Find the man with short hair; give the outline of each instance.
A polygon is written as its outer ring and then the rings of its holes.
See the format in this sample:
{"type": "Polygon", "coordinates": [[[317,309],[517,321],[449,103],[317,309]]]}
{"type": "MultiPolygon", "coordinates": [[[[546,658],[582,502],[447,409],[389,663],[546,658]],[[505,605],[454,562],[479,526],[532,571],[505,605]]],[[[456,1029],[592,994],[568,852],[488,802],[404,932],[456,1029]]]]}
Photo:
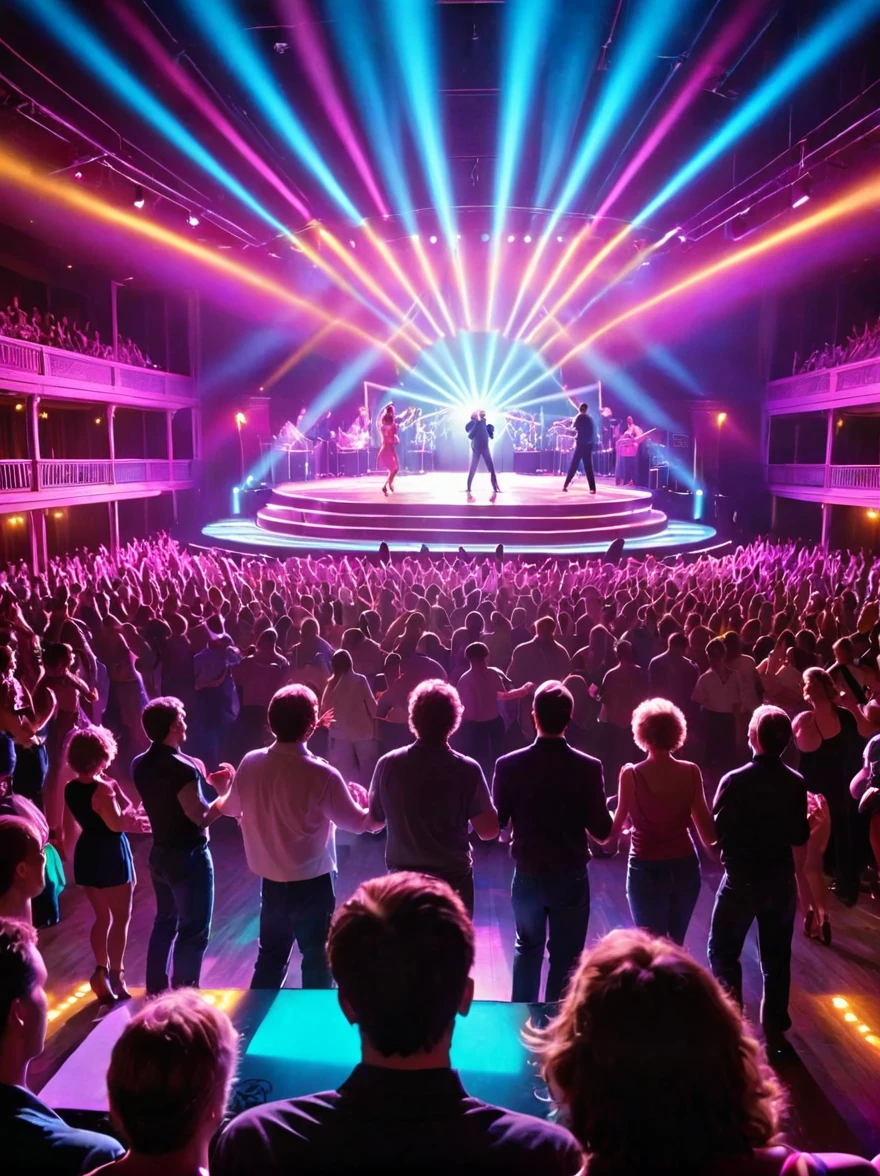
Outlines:
{"type": "Polygon", "coordinates": [[[792,846],[805,844],[809,838],[806,787],[802,776],[781,761],[793,735],[791,721],[783,709],[762,705],[753,713],[748,731],[753,757],[750,763],[726,775],[719,785],[713,809],[724,873],[714,904],[707,954],[713,974],[723,982],[742,1006],[743,1001],[740,957],[750,925],[757,920],[759,953],[764,984],[760,1018],[769,1049],[782,1054],[788,1048],[784,1035],[792,1024],[788,1013],[791,947],[797,900],[792,846]]]}
{"type": "Polygon", "coordinates": [[[467,481],[467,493],[469,501],[472,500],[471,490],[474,477],[480,460],[484,463],[490,475],[493,494],[497,494],[500,490],[498,485],[497,476],[490,450],[490,442],[494,437],[494,425],[487,423],[485,408],[473,411],[471,417],[466,426],[466,432],[471,442],[472,456],[467,481]]]}
{"type": "Polygon", "coordinates": [[[488,664],[489,652],[487,645],[480,641],[469,643],[464,652],[468,668],[462,675],[457,686],[463,709],[460,737],[462,750],[479,763],[486,777],[490,778],[502,749],[505,732],[505,723],[499,706],[499,702],[519,700],[532,693],[535,684],[529,682],[516,689],[511,690],[505,676],[488,664]]]}
{"type": "Polygon", "coordinates": [[[420,683],[409,696],[409,725],[416,742],[391,752],[380,758],[373,775],[369,796],[369,810],[374,820],[387,825],[386,864],[389,871],[412,870],[442,878],[460,894],[470,914],[474,909],[473,859],[468,835],[470,825],[482,841],[496,838],[500,827],[481,767],[473,760],[453,750],[448,743],[461,722],[462,704],[455,688],[437,679],[420,683]]]}
{"type": "Polygon", "coordinates": [[[456,1015],[466,1017],[473,999],[474,928],[460,899],[440,880],[404,873],[367,881],[336,914],[328,942],[330,965],[339,989],[339,1002],[346,1019],[359,1030],[362,1061],[338,1089],[253,1108],[234,1118],[218,1140],[212,1166],[215,1176],[338,1173],[454,1173],[458,1176],[574,1176],[582,1167],[582,1154],[574,1138],[561,1126],[492,1106],[468,1096],[449,1058],[456,1015]]]}
{"type": "Polygon", "coordinates": [[[172,987],[198,987],[202,962],[210,935],[214,894],[213,863],[209,845],[208,827],[223,814],[223,805],[235,773],[230,763],[207,775],[203,762],[181,752],[187,735],[187,717],[181,700],[169,696],[154,699],[143,709],[142,724],[152,746],[132,761],[132,779],[150,822],[153,838],[149,864],[156,900],[156,915],[147,951],[146,990],[150,996],[169,988],[168,961],[173,948],[172,987]],[[210,803],[203,792],[207,781],[219,795],[210,803]]]}
{"type": "Polygon", "coordinates": [[[592,451],[595,438],[595,428],[586,403],[579,404],[577,415],[572,422],[571,427],[576,435],[575,447],[563,487],[563,491],[567,491],[578,470],[578,466],[582,463],[591,494],[596,494],[596,486],[592,462],[592,451]]]}
{"type": "Polygon", "coordinates": [[[586,833],[601,841],[611,833],[611,819],[606,806],[602,762],[570,747],[564,735],[573,713],[573,697],[561,682],[548,680],[535,691],[532,710],[537,737],[531,746],[498,759],[494,773],[493,794],[501,827],[512,821],[511,854],[516,864],[512,887],[512,901],[516,925],[512,1001],[536,1002],[539,998],[541,968],[549,931],[550,968],[546,984],[545,1001],[558,1001],[585,944],[590,910],[590,893],[587,865],[591,857],[586,833]]]}
{"type": "Polygon", "coordinates": [[[366,791],[355,783],[347,785],[337,770],[310,752],[307,743],[319,723],[318,699],[307,686],[291,685],[278,690],[268,706],[268,723],[276,741],[268,747],[249,752],[242,760],[224,806],[225,814],[240,821],[248,866],[261,880],[259,950],[251,986],[255,989],[280,989],[284,982],[294,941],[302,953],[302,988],[330,988],[331,980],[324,947],[335,904],[336,854],[335,827],[355,833],[377,830],[382,824],[369,818],[366,791]]]}
{"type": "Polygon", "coordinates": [[[535,636],[530,640],[514,648],[508,673],[515,686],[521,686],[527,682],[562,681],[570,672],[571,658],[564,646],[555,640],[556,622],[554,616],[546,615],[537,619],[534,625],[535,636]]]}
{"type": "Polygon", "coordinates": [[[669,635],[666,652],[651,659],[648,668],[650,686],[652,694],[666,699],[680,708],[686,717],[693,712],[692,698],[700,672],[696,664],[687,657],[688,639],[683,632],[676,630],[669,635]]]}
{"type": "Polygon", "coordinates": [[[36,945],[36,934],[31,926],[19,921],[0,918],[0,1137],[2,1141],[3,1171],[7,1176],[73,1176],[113,1162],[125,1153],[118,1141],[106,1135],[72,1128],[54,1111],[27,1089],[28,1066],[44,1049],[47,1025],[46,967],[36,945]]]}

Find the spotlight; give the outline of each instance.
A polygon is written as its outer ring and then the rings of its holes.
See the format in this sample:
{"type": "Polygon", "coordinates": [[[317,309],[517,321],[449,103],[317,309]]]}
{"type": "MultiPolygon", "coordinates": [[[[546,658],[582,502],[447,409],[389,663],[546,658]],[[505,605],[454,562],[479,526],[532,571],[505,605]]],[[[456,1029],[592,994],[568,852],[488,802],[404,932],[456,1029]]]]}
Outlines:
{"type": "Polygon", "coordinates": [[[356,243],[354,239],[350,239],[349,242],[350,246],[353,250],[356,249],[356,243]]]}
{"type": "Polygon", "coordinates": [[[81,170],[76,170],[74,173],[74,179],[78,181],[82,180],[83,174],[81,170]]]}
{"type": "Polygon", "coordinates": [[[791,193],[791,203],[792,209],[796,209],[807,203],[811,197],[813,182],[810,173],[804,173],[792,184],[791,193]]]}
{"type": "Polygon", "coordinates": [[[436,244],[438,239],[436,235],[430,235],[429,240],[432,245],[436,244]]]}
{"type": "Polygon", "coordinates": [[[683,244],[687,243],[687,236],[682,233],[678,233],[678,240],[683,244]]]}
{"type": "Polygon", "coordinates": [[[727,413],[722,411],[717,414],[717,424],[720,428],[724,424],[727,419],[727,413]]]}
{"type": "Polygon", "coordinates": [[[145,199],[143,187],[140,185],[135,185],[135,192],[133,204],[138,209],[142,209],[145,203],[145,199]]]}
{"type": "Polygon", "coordinates": [[[187,218],[187,222],[190,226],[195,227],[199,226],[200,221],[198,216],[193,213],[189,213],[187,218]]]}
{"type": "Polygon", "coordinates": [[[564,243],[564,237],[561,235],[557,235],[556,239],[558,243],[564,243]]]}
{"type": "Polygon", "coordinates": [[[532,242],[532,236],[527,234],[523,237],[523,241],[528,244],[532,242]]]}
{"type": "Polygon", "coordinates": [[[281,41],[273,43],[273,50],[279,55],[283,55],[289,50],[289,43],[281,41]]]}
{"type": "Polygon", "coordinates": [[[880,517],[880,513],[875,509],[867,509],[867,515],[868,519],[872,521],[876,521],[880,517]]]}
{"type": "Polygon", "coordinates": [[[239,411],[235,415],[235,422],[239,428],[247,423],[246,417],[244,413],[239,411]]]}
{"type": "Polygon", "coordinates": [[[417,234],[412,234],[411,237],[412,240],[417,241],[419,240],[419,235],[417,234]]]}
{"type": "Polygon", "coordinates": [[[514,234],[509,234],[507,238],[508,243],[512,243],[515,242],[516,238],[514,234]]]}
{"type": "Polygon", "coordinates": [[[490,234],[484,231],[481,235],[481,241],[485,243],[490,240],[490,234]]]}
{"type": "Polygon", "coordinates": [[[702,489],[698,489],[694,492],[696,496],[701,498],[704,496],[704,492],[702,489]]]}

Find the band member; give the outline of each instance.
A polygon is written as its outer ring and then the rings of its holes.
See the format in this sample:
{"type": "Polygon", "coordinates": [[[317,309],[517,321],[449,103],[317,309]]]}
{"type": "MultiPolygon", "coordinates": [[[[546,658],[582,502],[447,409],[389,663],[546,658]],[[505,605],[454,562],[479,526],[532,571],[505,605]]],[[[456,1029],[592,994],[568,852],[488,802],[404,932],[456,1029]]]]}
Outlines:
{"type": "Polygon", "coordinates": [[[615,481],[617,485],[634,485],[637,471],[637,460],[640,444],[646,435],[642,429],[635,424],[632,416],[627,416],[626,421],[626,428],[621,433],[617,441],[617,464],[615,481]]]}
{"type": "Polygon", "coordinates": [[[486,411],[482,409],[472,413],[471,418],[465,428],[471,442],[472,455],[467,482],[468,500],[472,500],[471,490],[473,479],[479,463],[482,458],[490,475],[493,491],[497,494],[500,489],[498,485],[496,472],[490,451],[489,444],[494,437],[494,425],[486,423],[486,411]]]}
{"type": "Polygon", "coordinates": [[[572,422],[571,427],[576,435],[576,443],[563,488],[566,492],[577,471],[579,464],[583,463],[591,494],[597,493],[592,461],[592,451],[595,438],[595,428],[586,403],[579,404],[577,415],[572,422]]]}
{"type": "Polygon", "coordinates": [[[297,437],[297,428],[289,418],[280,428],[277,439],[280,444],[284,446],[293,444],[297,437]]]}
{"type": "Polygon", "coordinates": [[[370,424],[371,424],[368,410],[366,406],[362,405],[359,409],[356,417],[350,429],[350,435],[355,439],[355,443],[354,447],[366,446],[369,442],[370,424]]]}
{"type": "Polygon", "coordinates": [[[388,475],[382,489],[383,494],[387,497],[389,491],[394,492],[393,483],[399,469],[399,461],[397,453],[397,448],[400,439],[393,404],[389,404],[384,411],[380,419],[381,446],[378,453],[377,460],[378,468],[388,470],[388,475]]]}

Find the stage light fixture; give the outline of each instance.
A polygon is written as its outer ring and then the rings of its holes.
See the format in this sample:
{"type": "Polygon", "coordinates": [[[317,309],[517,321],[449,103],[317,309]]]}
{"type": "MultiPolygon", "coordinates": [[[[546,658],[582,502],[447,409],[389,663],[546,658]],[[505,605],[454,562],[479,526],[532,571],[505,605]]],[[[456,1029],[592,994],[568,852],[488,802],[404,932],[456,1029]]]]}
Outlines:
{"type": "Polygon", "coordinates": [[[356,243],[354,239],[350,239],[349,242],[351,249],[356,249],[356,243]]]}
{"type": "Polygon", "coordinates": [[[199,226],[200,221],[199,217],[193,213],[189,213],[187,218],[187,222],[190,226],[195,227],[199,226]]]}
{"type": "Polygon", "coordinates": [[[515,242],[516,238],[514,234],[509,234],[507,238],[508,243],[512,243],[515,242]]]}
{"type": "Polygon", "coordinates": [[[144,191],[142,185],[136,185],[133,204],[135,208],[140,209],[144,208],[145,200],[144,191]]]}
{"type": "Polygon", "coordinates": [[[717,414],[717,425],[720,427],[726,422],[727,418],[727,413],[722,411],[717,414]]]}
{"type": "Polygon", "coordinates": [[[239,411],[235,415],[235,422],[239,428],[247,423],[246,417],[244,413],[239,411]]]}
{"type": "Polygon", "coordinates": [[[559,244],[564,243],[564,237],[561,235],[557,235],[556,239],[559,244]]]}
{"type": "Polygon", "coordinates": [[[524,236],[523,241],[528,244],[532,243],[532,239],[531,235],[526,235],[524,236]]]}
{"type": "Polygon", "coordinates": [[[880,513],[875,509],[868,509],[866,513],[869,520],[876,521],[880,517],[880,513]]]}
{"type": "Polygon", "coordinates": [[[74,179],[78,181],[82,180],[83,174],[81,170],[76,170],[74,173],[74,179]]]}
{"type": "Polygon", "coordinates": [[[432,235],[429,237],[429,241],[432,245],[436,244],[438,239],[436,235],[432,235]]]}
{"type": "Polygon", "coordinates": [[[791,203],[792,209],[796,209],[807,203],[811,198],[813,183],[810,173],[804,173],[792,184],[791,191],[791,203]]]}
{"type": "Polygon", "coordinates": [[[683,244],[687,243],[687,238],[685,234],[678,232],[678,238],[679,242],[683,244]]]}

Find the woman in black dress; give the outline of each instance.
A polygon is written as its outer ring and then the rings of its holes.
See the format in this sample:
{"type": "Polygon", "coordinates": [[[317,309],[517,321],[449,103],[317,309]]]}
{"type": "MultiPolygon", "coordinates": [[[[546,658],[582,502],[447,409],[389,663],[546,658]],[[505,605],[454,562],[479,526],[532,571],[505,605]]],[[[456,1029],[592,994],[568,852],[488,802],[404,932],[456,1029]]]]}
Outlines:
{"type": "Polygon", "coordinates": [[[68,745],[67,760],[76,777],[65,786],[65,803],[82,830],[74,851],[74,877],[77,884],[82,885],[95,915],[89,938],[97,965],[89,983],[101,1003],[109,1003],[130,998],[124,979],[124,958],[131,912],[135,875],[131,851],[126,832],[149,832],[149,824],[143,814],[129,805],[115,781],[104,774],[116,755],[117,745],[112,733],[104,728],[95,727],[73,733],[68,745]]]}
{"type": "Polygon", "coordinates": [[[793,724],[796,744],[800,753],[799,769],[804,777],[808,792],[825,796],[831,816],[831,836],[830,847],[837,897],[847,906],[856,905],[859,889],[859,865],[857,831],[857,806],[850,794],[849,785],[854,775],[859,771],[864,740],[859,736],[856,719],[850,711],[840,704],[840,694],[831,676],[821,668],[811,667],[804,672],[804,697],[811,708],[796,717],[793,724]]]}

